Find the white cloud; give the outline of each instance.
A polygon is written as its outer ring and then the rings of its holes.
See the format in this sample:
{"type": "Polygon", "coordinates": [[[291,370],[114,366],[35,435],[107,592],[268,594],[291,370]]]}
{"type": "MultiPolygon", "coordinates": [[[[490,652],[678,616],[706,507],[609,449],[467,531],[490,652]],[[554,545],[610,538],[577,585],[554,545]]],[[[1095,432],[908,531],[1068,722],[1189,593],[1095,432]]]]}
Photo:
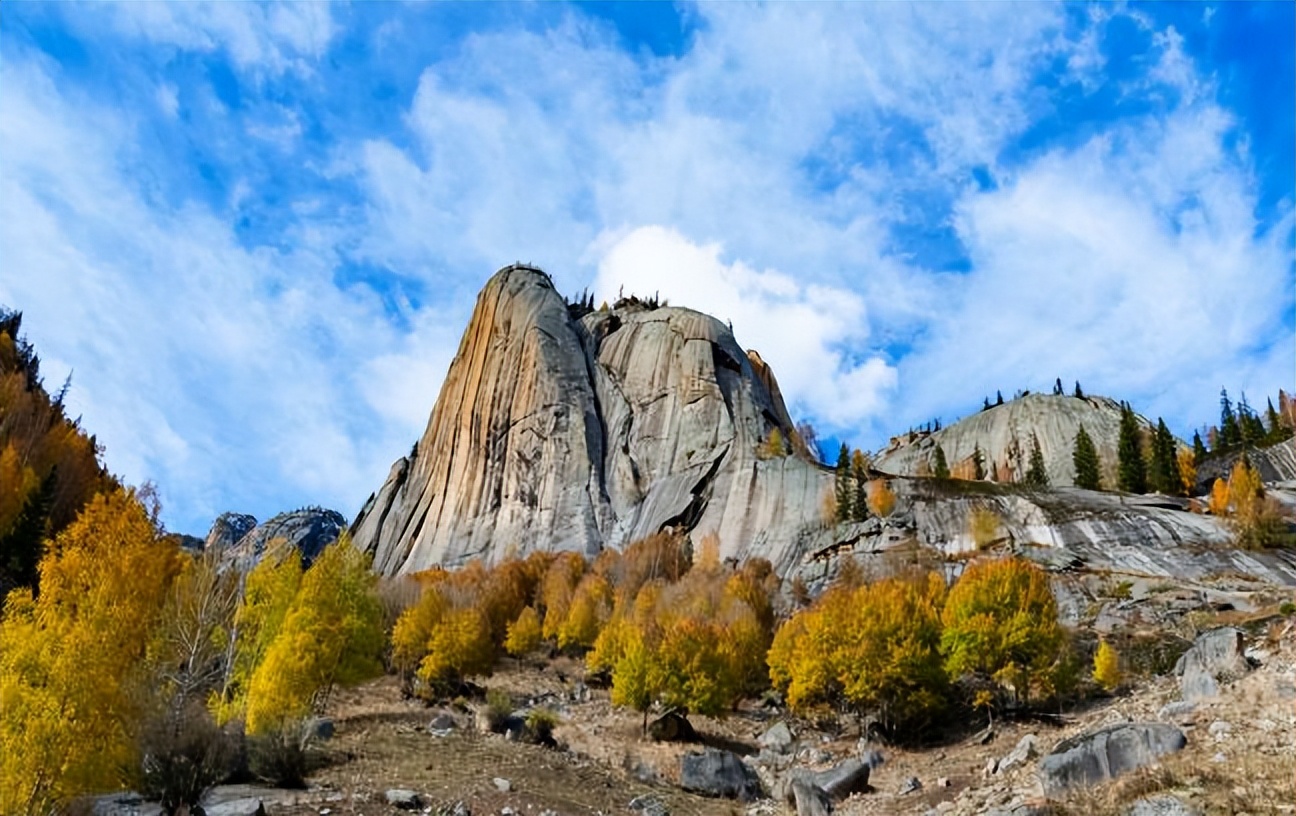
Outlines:
{"type": "Polygon", "coordinates": [[[605,245],[593,287],[596,301],[613,301],[619,292],[647,295],[657,293],[677,305],[685,305],[730,322],[740,345],[757,350],[773,369],[794,413],[814,416],[829,428],[840,430],[868,420],[881,408],[896,383],[896,371],[877,355],[858,363],[850,360],[844,350],[868,345],[868,323],[862,298],[849,290],[809,284],[775,270],[756,270],[741,262],[723,263],[719,244],[699,246],[673,230],[653,226],[640,228],[622,236],[606,236],[599,242],[605,245]]]}
{"type": "Polygon", "coordinates": [[[156,91],[156,98],[158,106],[168,118],[174,119],[177,114],[179,108],[178,89],[174,84],[165,82],[158,85],[156,91]]]}
{"type": "Polygon", "coordinates": [[[959,207],[959,231],[971,252],[974,270],[950,296],[947,318],[933,324],[929,342],[901,366],[902,384],[915,407],[935,413],[969,394],[950,394],[946,374],[961,364],[968,374],[959,386],[976,394],[1046,385],[1055,376],[1089,382],[1089,390],[1141,398],[1140,410],[1172,419],[1181,430],[1213,417],[1220,386],[1271,394],[1289,385],[1294,353],[1284,323],[1292,311],[1291,214],[1264,232],[1256,221],[1254,180],[1224,143],[1233,121],[1214,104],[1184,107],[1164,120],[1146,119],[1115,128],[1075,149],[1050,152],[1029,165],[999,191],[966,194],[959,207]]]}
{"type": "MultiPolygon", "coordinates": [[[[239,68],[259,70],[275,76],[286,72],[309,73],[311,61],[323,54],[337,30],[328,3],[308,2],[271,4],[227,2],[159,3],[141,2],[115,4],[103,9],[119,32],[154,43],[195,51],[225,50],[239,68]]],[[[81,25],[94,25],[92,21],[83,20],[81,25]]]]}
{"type": "Polygon", "coordinates": [[[352,513],[423,426],[408,414],[377,409],[388,396],[426,398],[426,388],[398,383],[397,372],[420,377],[426,361],[449,358],[442,331],[425,318],[403,336],[388,322],[378,298],[365,287],[338,288],[333,282],[336,236],[316,225],[285,237],[289,252],[242,246],[229,225],[195,203],[168,211],[135,187],[134,127],[129,120],[86,99],[65,99],[39,66],[13,58],[6,63],[6,89],[0,121],[0,245],[6,246],[0,301],[25,311],[24,327],[56,377],[75,368],[70,404],[106,447],[109,466],[133,483],[154,479],[163,491],[167,519],[180,519],[185,531],[201,533],[204,521],[229,508],[267,516],[284,508],[284,501],[328,504],[352,513]],[[389,373],[375,382],[366,375],[377,368],[389,373]]]}

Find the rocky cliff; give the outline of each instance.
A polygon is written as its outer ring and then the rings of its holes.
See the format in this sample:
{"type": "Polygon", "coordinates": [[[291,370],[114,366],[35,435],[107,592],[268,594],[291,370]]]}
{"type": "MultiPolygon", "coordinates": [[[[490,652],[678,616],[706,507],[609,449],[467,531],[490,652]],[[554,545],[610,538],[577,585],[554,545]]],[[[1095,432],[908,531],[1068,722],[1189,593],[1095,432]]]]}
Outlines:
{"type": "Polygon", "coordinates": [[[821,498],[830,488],[833,476],[825,468],[794,455],[769,455],[761,447],[774,427],[788,440],[794,431],[772,373],[756,354],[742,351],[725,324],[698,312],[627,301],[610,310],[574,315],[542,270],[516,264],[498,272],[481,292],[426,429],[410,457],[397,460],[382,488],[368,499],[352,527],[355,542],[375,555],[375,568],[389,575],[536,550],[573,550],[589,554],[628,543],[666,527],[719,536],[723,557],[795,558],[790,549],[805,530],[817,527],[821,498]]]}
{"type": "Polygon", "coordinates": [[[309,507],[278,514],[260,525],[250,514],[224,513],[216,519],[206,538],[204,549],[215,548],[221,552],[222,562],[246,570],[258,562],[272,543],[280,541],[300,551],[304,565],[308,566],[325,547],[337,540],[346,526],[346,519],[339,512],[317,507],[309,507]]]}
{"type": "MultiPolygon", "coordinates": [[[[1093,440],[1099,455],[1104,486],[1114,487],[1120,415],[1120,404],[1107,397],[1081,397],[1029,394],[982,411],[938,431],[897,437],[875,457],[874,464],[879,470],[898,475],[930,475],[936,446],[941,445],[952,473],[968,478],[972,476],[972,458],[977,447],[983,454],[986,477],[1004,482],[1022,480],[1028,468],[1034,438],[1038,439],[1051,485],[1071,485],[1075,482],[1072,454],[1076,434],[1082,425],[1093,440]]],[[[1148,428],[1147,420],[1140,418],[1140,423],[1148,428]]]]}

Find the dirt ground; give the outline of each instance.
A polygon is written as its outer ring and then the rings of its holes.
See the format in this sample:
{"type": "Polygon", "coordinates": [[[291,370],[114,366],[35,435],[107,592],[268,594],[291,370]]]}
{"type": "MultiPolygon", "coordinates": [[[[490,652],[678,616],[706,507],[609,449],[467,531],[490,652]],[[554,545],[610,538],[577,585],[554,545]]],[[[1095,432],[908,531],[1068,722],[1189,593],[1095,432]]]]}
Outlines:
{"type": "MultiPolygon", "coordinates": [[[[791,813],[773,801],[747,805],[695,796],[677,788],[680,755],[699,746],[655,744],[642,736],[640,715],[611,707],[606,689],[583,689],[581,664],[561,659],[549,664],[504,662],[485,685],[507,691],[519,707],[535,703],[554,709],[563,720],[555,732],[561,751],[515,742],[474,729],[472,712],[403,699],[394,677],[336,693],[329,707],[337,732],[327,744],[329,763],[312,776],[312,789],[266,807],[270,814],[391,814],[399,812],[385,801],[383,792],[394,787],[416,790],[432,814],[462,801],[475,814],[630,814],[635,797],[652,796],[676,815],[791,813]],[[434,714],[449,712],[460,726],[447,735],[437,736],[426,728],[434,714]],[[495,778],[508,780],[508,791],[498,789],[495,778]]],[[[1296,813],[1296,636],[1291,625],[1270,634],[1264,665],[1225,690],[1220,699],[1202,704],[1181,724],[1189,746],[1157,767],[1053,804],[1054,812],[1090,816],[1125,813],[1134,798],[1167,791],[1209,814],[1296,813]]],[[[1005,774],[985,775],[986,762],[1003,757],[1027,734],[1035,734],[1044,753],[1061,739],[1111,722],[1157,720],[1161,705],[1180,698],[1175,680],[1161,677],[1067,715],[1062,723],[996,722],[994,739],[984,745],[970,739],[915,752],[881,746],[886,762],[872,774],[873,791],[840,803],[836,812],[845,816],[921,813],[975,814],[1044,803],[1035,776],[1035,761],[1005,774]],[[901,795],[901,785],[912,776],[921,782],[920,790],[901,795]]],[[[704,742],[749,756],[757,753],[758,737],[779,714],[752,705],[723,719],[691,718],[704,742]]],[[[821,768],[858,752],[855,734],[834,739],[792,720],[800,745],[797,764],[821,768]]]]}

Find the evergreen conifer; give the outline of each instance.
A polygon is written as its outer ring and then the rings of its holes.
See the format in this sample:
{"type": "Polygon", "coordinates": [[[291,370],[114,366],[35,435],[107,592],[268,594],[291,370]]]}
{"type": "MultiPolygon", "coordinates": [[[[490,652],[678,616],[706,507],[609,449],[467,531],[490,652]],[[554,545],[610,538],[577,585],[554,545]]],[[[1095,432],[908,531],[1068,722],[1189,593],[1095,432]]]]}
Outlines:
{"type": "Polygon", "coordinates": [[[939,479],[946,479],[950,478],[950,472],[945,453],[942,446],[938,444],[935,448],[933,457],[934,461],[933,468],[935,477],[939,479]]]}
{"type": "Polygon", "coordinates": [[[1100,490],[1100,471],[1098,455],[1094,443],[1081,424],[1075,438],[1073,449],[1073,462],[1075,470],[1075,486],[1085,489],[1092,490],[1100,490]]]}
{"type": "Polygon", "coordinates": [[[1118,442],[1118,486],[1120,490],[1131,493],[1141,494],[1147,492],[1147,481],[1146,466],[1142,454],[1139,429],[1136,417],[1128,403],[1122,403],[1118,442]]]}
{"type": "Polygon", "coordinates": [[[1043,488],[1048,486],[1049,482],[1042,453],[1037,436],[1032,432],[1032,448],[1029,465],[1024,481],[1027,486],[1033,488],[1043,488]]]}

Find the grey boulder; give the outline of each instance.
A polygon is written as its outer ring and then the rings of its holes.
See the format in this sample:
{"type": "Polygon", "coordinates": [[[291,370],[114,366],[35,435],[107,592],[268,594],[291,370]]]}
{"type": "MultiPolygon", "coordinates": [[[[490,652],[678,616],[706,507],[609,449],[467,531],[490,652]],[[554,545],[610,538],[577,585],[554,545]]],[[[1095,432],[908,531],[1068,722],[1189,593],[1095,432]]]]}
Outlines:
{"type": "Polygon", "coordinates": [[[681,757],[681,788],[708,796],[737,799],[746,803],[760,798],[761,790],[759,780],[754,771],[733,753],[708,747],[702,753],[690,753],[681,757]]]}
{"type": "Polygon", "coordinates": [[[1161,757],[1180,750],[1186,745],[1186,738],[1180,729],[1165,723],[1122,723],[1062,741],[1051,753],[1040,760],[1038,767],[1039,778],[1045,794],[1051,796],[1076,786],[1085,786],[1112,779],[1125,773],[1151,764],[1161,757]]]}
{"type": "Polygon", "coordinates": [[[834,808],[832,799],[827,792],[817,785],[804,779],[794,779],[790,786],[790,792],[796,808],[797,816],[827,816],[832,813],[834,808]]]}
{"type": "Polygon", "coordinates": [[[1248,664],[1244,655],[1244,633],[1232,626],[1206,632],[1198,636],[1193,646],[1181,656],[1175,667],[1175,673],[1179,678],[1180,686],[1185,700],[1193,701],[1206,700],[1219,695],[1219,682],[1235,679],[1248,671],[1248,664]]]}

